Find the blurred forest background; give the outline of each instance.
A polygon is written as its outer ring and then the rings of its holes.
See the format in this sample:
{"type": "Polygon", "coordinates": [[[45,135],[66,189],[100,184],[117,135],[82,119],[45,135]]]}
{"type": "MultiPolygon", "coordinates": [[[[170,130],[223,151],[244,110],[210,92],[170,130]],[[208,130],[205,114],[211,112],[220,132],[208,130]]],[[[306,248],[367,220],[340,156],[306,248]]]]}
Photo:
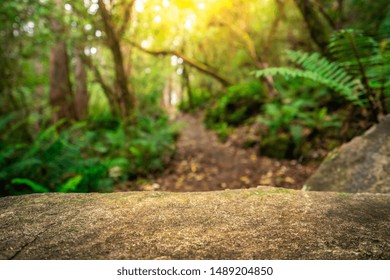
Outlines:
{"type": "Polygon", "coordinates": [[[303,163],[321,160],[329,151],[363,132],[390,111],[390,4],[387,0],[94,0],[4,0],[0,6],[0,196],[39,192],[110,192],[129,181],[162,172],[174,154],[176,140],[180,132],[180,125],[171,121],[177,110],[184,112],[201,112],[206,127],[215,131],[222,142],[236,133],[245,148],[256,148],[259,155],[279,159],[293,159],[303,163]],[[257,129],[250,138],[243,133],[242,127],[257,129]]]}

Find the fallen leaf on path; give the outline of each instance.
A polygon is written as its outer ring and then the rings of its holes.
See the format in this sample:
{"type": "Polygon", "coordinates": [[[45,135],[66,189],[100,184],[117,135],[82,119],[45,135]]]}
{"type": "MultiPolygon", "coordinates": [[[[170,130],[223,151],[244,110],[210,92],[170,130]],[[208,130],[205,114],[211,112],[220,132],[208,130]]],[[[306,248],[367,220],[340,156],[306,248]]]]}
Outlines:
{"type": "Polygon", "coordinates": [[[295,183],[295,180],[294,179],[290,177],[286,177],[284,180],[285,182],[290,183],[295,183]]]}
{"type": "Polygon", "coordinates": [[[241,178],[240,176],[240,180],[245,183],[248,184],[250,183],[250,179],[246,176],[242,176],[241,178]]]}

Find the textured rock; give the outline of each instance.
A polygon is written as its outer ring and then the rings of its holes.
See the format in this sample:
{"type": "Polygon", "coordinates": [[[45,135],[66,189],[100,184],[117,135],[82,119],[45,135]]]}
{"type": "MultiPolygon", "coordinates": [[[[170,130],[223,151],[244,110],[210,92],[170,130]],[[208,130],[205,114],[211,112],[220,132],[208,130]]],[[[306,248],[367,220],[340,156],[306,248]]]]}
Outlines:
{"type": "Polygon", "coordinates": [[[262,189],[258,189],[197,193],[182,193],[138,192],[103,194],[43,194],[0,198],[0,259],[390,259],[390,195],[380,194],[344,194],[320,192],[307,192],[279,189],[262,189]]]}
{"type": "Polygon", "coordinates": [[[317,171],[312,175],[306,183],[304,188],[309,190],[324,191],[349,192],[355,193],[360,192],[385,193],[390,193],[390,114],[383,119],[381,123],[373,127],[362,136],[354,139],[328,155],[317,171]]]}

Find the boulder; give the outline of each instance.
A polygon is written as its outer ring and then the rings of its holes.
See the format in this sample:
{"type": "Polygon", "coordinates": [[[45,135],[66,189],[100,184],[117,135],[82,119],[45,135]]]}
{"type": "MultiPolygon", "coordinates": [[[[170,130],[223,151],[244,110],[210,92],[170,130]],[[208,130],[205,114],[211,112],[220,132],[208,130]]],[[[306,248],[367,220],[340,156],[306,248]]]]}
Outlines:
{"type": "Polygon", "coordinates": [[[259,188],[243,190],[230,190],[218,192],[191,193],[135,192],[104,194],[39,194],[14,197],[5,197],[0,199],[0,259],[390,259],[390,195],[382,194],[354,194],[298,191],[272,188],[266,189],[259,188]]]}
{"type": "Polygon", "coordinates": [[[390,115],[387,115],[381,122],[370,129],[362,136],[354,138],[352,141],[343,145],[338,149],[330,153],[314,174],[309,178],[304,187],[307,190],[324,191],[347,192],[356,193],[360,192],[383,193],[390,193],[390,115]]]}

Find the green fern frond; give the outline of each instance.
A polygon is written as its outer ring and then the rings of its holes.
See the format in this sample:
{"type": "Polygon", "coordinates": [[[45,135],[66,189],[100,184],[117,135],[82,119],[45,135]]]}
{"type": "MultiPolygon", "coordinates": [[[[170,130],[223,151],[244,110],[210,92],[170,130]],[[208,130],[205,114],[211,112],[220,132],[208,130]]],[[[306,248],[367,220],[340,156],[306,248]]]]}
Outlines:
{"type": "Polygon", "coordinates": [[[73,192],[77,190],[77,188],[82,180],[83,178],[83,176],[79,175],[76,176],[69,179],[63,184],[58,188],[58,192],[65,192],[63,193],[69,192],[73,192]]]}
{"type": "MultiPolygon", "coordinates": [[[[287,79],[290,78],[301,78],[308,79],[328,87],[342,94],[349,100],[356,104],[360,104],[360,100],[357,91],[359,85],[358,81],[354,80],[347,75],[342,72],[339,77],[334,77],[333,72],[327,72],[323,70],[318,73],[314,71],[308,70],[297,69],[282,67],[277,68],[268,68],[263,70],[259,70],[255,72],[256,76],[258,77],[271,75],[272,76],[280,75],[287,79]]],[[[306,60],[299,59],[299,63],[303,64],[307,62],[306,60]]],[[[335,67],[330,62],[329,67],[335,67]]],[[[313,58],[312,56],[306,56],[306,58],[313,58]]],[[[342,71],[341,68],[337,70],[342,71]]]]}
{"type": "Polygon", "coordinates": [[[49,192],[49,189],[29,179],[25,178],[16,178],[11,181],[13,185],[14,184],[20,184],[29,186],[35,193],[44,193],[49,192]]]}
{"type": "Polygon", "coordinates": [[[387,11],[385,17],[382,22],[379,28],[378,33],[379,40],[383,40],[389,42],[390,42],[390,5],[387,9],[387,11]]]}
{"type": "Polygon", "coordinates": [[[380,43],[377,42],[372,38],[365,36],[360,32],[355,30],[342,30],[334,35],[329,46],[331,53],[336,60],[350,73],[361,79],[366,92],[372,96],[375,89],[379,89],[387,95],[390,89],[389,85],[390,73],[390,51],[389,42],[384,41],[380,43]]]}
{"type": "Polygon", "coordinates": [[[14,119],[14,114],[12,113],[10,113],[4,116],[1,117],[3,118],[0,118],[0,133],[2,133],[10,122],[14,119]]]}
{"type": "MultiPolygon", "coordinates": [[[[360,86],[358,82],[354,77],[350,75],[336,62],[332,62],[321,56],[317,53],[310,54],[298,51],[288,51],[288,57],[290,61],[300,66],[305,70],[315,73],[323,78],[332,82],[332,84],[340,84],[340,87],[330,85],[330,87],[334,89],[339,90],[348,95],[351,92],[356,92],[360,91],[360,86]],[[349,88],[349,90],[343,90],[343,88],[349,88]]],[[[354,97],[347,97],[351,100],[354,100],[354,97]]]]}
{"type": "Polygon", "coordinates": [[[378,54],[380,48],[378,43],[370,37],[364,36],[360,31],[352,30],[341,30],[332,36],[329,46],[329,50],[333,58],[345,69],[351,74],[359,77],[363,80],[365,78],[368,70],[373,64],[372,56],[378,54]]]}

